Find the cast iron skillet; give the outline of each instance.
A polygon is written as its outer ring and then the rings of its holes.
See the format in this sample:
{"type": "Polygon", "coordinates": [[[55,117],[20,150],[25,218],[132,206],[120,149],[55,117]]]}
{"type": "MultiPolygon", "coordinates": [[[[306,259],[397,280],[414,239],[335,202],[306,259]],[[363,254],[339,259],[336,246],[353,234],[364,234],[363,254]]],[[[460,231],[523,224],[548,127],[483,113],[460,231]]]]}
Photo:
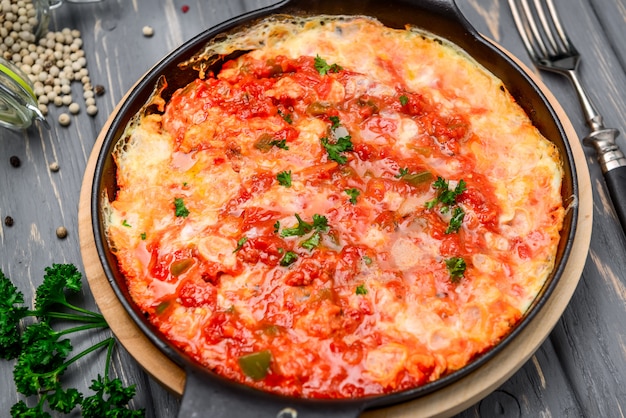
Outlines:
{"type": "Polygon", "coordinates": [[[187,84],[197,77],[195,70],[179,68],[178,64],[189,59],[204,46],[206,42],[221,33],[234,31],[270,14],[314,15],[323,14],[365,15],[375,17],[387,26],[402,28],[408,23],[448,39],[462,48],[501,79],[541,132],[557,146],[564,160],[565,177],[562,189],[563,202],[570,202],[577,199],[578,193],[573,157],[562,127],[547,100],[535,84],[515,62],[479,34],[462,15],[453,0],[388,0],[383,2],[374,0],[285,0],[278,4],[237,17],[202,33],[172,52],[153,68],[131,91],[112,122],[97,160],[91,199],[91,207],[96,247],[106,276],[125,309],[153,344],[185,370],[187,378],[179,417],[274,417],[287,418],[328,417],[356,417],[361,411],[414,399],[451,384],[484,364],[507,344],[513,341],[522,329],[529,324],[536,313],[549,297],[563,271],[574,236],[578,213],[575,204],[567,213],[557,255],[557,264],[547,283],[519,325],[496,346],[462,369],[424,386],[396,393],[365,398],[341,400],[307,400],[266,393],[228,380],[200,366],[171,344],[150,324],[131,300],[123,275],[119,271],[115,258],[108,248],[103,226],[101,200],[105,192],[113,199],[116,191],[116,167],[111,154],[114,145],[118,141],[131,117],[137,113],[149,98],[159,77],[165,74],[169,86],[162,96],[167,99],[174,90],[187,84]]]}

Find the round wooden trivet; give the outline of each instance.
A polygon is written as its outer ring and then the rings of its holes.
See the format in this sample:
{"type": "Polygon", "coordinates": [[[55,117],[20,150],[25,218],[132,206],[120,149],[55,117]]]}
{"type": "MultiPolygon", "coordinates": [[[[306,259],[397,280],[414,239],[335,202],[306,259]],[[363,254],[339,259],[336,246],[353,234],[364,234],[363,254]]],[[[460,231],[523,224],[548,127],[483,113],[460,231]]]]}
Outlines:
{"type": "MultiPolygon", "coordinates": [[[[579,194],[579,216],[576,234],[569,259],[562,276],[548,301],[534,319],[514,340],[483,366],[460,380],[433,393],[415,400],[394,406],[362,413],[364,418],[401,417],[446,417],[460,412],[482,399],[502,384],[526,362],[545,340],[564,311],[571,298],[580,278],[587,256],[591,236],[592,220],[592,190],[585,156],[576,133],[567,116],[557,101],[541,81],[520,62],[516,60],[544,92],[560,119],[568,137],[574,155],[578,178],[579,194]]],[[[116,337],[133,357],[151,376],[176,395],[182,395],[185,381],[185,372],[151,343],[130,318],[117,298],[106,278],[96,251],[91,222],[91,191],[96,161],[108,128],[119,111],[119,105],[111,115],[96,141],[86,168],[79,201],[79,234],[82,258],[88,282],[97,304],[116,337]]]]}

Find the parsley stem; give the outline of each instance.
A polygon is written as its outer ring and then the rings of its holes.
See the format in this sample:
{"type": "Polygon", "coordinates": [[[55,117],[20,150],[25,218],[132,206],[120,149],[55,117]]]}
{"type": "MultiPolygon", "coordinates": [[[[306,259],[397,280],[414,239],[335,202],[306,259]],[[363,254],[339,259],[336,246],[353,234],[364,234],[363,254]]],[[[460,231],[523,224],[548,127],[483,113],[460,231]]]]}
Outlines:
{"type": "Polygon", "coordinates": [[[97,323],[92,323],[74,327],[72,328],[68,328],[58,332],[59,337],[60,336],[82,331],[97,328],[108,328],[108,324],[104,321],[97,323]]]}
{"type": "Polygon", "coordinates": [[[65,362],[58,368],[64,370],[70,365],[83,357],[100,348],[111,345],[115,343],[114,337],[110,337],[86,349],[65,362]]]}
{"type": "Polygon", "coordinates": [[[112,352],[115,345],[115,339],[111,338],[107,349],[107,353],[105,363],[104,376],[105,382],[109,382],[109,371],[112,358],[112,352]]]}
{"type": "Polygon", "coordinates": [[[99,313],[94,312],[89,310],[78,307],[66,302],[61,302],[60,304],[73,311],[98,318],[103,318],[103,316],[99,313]]]}
{"type": "Polygon", "coordinates": [[[99,314],[95,315],[80,315],[68,313],[60,312],[49,312],[45,314],[45,317],[65,320],[69,320],[88,323],[106,323],[103,316],[99,314]]]}

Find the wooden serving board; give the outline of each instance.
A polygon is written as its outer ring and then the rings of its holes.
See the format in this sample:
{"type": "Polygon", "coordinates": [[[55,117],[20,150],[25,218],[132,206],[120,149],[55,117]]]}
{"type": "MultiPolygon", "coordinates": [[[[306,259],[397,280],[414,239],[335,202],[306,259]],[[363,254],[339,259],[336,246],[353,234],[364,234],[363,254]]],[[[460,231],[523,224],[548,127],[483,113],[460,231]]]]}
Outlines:
{"type": "MultiPolygon", "coordinates": [[[[579,198],[578,202],[579,214],[576,234],[568,261],[561,278],[549,299],[529,325],[525,327],[515,339],[480,368],[452,384],[418,399],[397,405],[363,413],[363,418],[412,417],[447,417],[463,411],[486,396],[502,384],[527,361],[545,340],[563,313],[575,290],[585,265],[590,242],[592,225],[592,191],[586,159],[576,132],[564,111],[543,83],[522,63],[506,51],[542,89],[561,121],[569,140],[574,157],[578,176],[579,198]]],[[[91,192],[96,162],[108,128],[120,109],[119,104],[105,124],[95,144],[86,168],[81,189],[78,214],[80,247],[87,279],[98,306],[118,340],[133,357],[151,376],[176,395],[182,396],[185,382],[185,372],[151,343],[128,315],[108,282],[97,254],[92,228],[91,207],[91,192]]]]}

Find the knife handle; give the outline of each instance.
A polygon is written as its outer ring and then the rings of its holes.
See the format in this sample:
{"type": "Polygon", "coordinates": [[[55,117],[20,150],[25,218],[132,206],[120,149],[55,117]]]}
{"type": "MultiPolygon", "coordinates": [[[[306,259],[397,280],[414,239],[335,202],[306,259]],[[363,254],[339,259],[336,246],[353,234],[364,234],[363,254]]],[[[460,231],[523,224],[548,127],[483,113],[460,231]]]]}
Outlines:
{"type": "Polygon", "coordinates": [[[626,166],[620,166],[606,172],[604,175],[605,179],[615,211],[624,231],[626,231],[626,166]]]}

